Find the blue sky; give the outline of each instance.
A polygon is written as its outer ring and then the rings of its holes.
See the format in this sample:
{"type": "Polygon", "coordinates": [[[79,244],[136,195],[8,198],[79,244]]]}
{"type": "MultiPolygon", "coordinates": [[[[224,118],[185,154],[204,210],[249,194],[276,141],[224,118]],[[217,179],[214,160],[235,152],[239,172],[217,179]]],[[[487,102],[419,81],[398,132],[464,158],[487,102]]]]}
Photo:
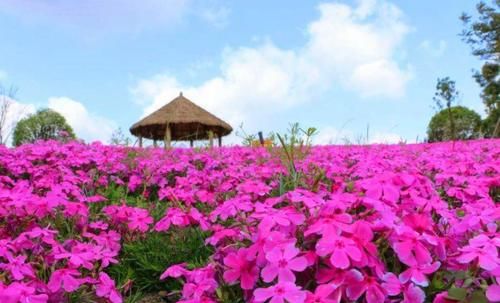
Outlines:
{"type": "MultiPolygon", "coordinates": [[[[180,90],[189,98],[230,123],[236,129],[242,122],[247,133],[282,131],[292,122],[298,122],[303,126],[315,126],[320,130],[316,143],[341,143],[343,138],[354,140],[364,133],[369,124],[371,142],[396,142],[401,138],[411,142],[424,137],[427,124],[433,113],[432,98],[437,77],[449,76],[455,80],[461,94],[460,103],[484,114],[484,108],[479,98],[479,89],[471,76],[471,69],[481,66],[458,36],[463,27],[458,18],[463,11],[474,13],[474,0],[414,1],[399,0],[325,1],[282,1],[110,0],[105,2],[96,0],[73,1],[57,0],[1,0],[0,5],[0,82],[18,87],[17,100],[24,113],[48,106],[62,113],[82,139],[107,141],[115,128],[121,127],[128,132],[129,125],[177,96],[180,90]]],[[[239,142],[234,135],[225,142],[239,142]]]]}

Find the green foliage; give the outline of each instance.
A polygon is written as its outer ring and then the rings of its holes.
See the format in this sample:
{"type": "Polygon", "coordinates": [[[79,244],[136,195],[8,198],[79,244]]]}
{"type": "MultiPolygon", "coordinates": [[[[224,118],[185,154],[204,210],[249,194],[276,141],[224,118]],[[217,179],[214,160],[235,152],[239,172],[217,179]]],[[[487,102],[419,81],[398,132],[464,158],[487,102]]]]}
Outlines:
{"type": "Polygon", "coordinates": [[[244,124],[240,124],[239,129],[240,130],[237,130],[235,134],[242,139],[242,145],[245,146],[251,146],[253,141],[257,140],[257,136],[254,134],[249,134],[244,130],[243,125],[244,124]]]}
{"type": "Polygon", "coordinates": [[[438,78],[436,86],[436,91],[433,99],[435,102],[438,109],[441,110],[446,107],[447,108],[451,107],[455,102],[459,95],[455,85],[455,81],[451,80],[448,76],[444,78],[438,78]]]}
{"type": "Polygon", "coordinates": [[[33,114],[29,115],[28,117],[20,120],[17,124],[14,131],[13,144],[16,146],[27,143],[32,143],[38,140],[47,140],[52,139],[64,141],[70,139],[74,139],[75,137],[73,130],[67,123],[64,117],[58,113],[50,109],[42,109],[33,114]]]}
{"type": "MultiPolygon", "coordinates": [[[[309,127],[308,129],[302,129],[297,122],[290,125],[288,132],[282,135],[276,133],[276,138],[279,140],[280,148],[276,150],[278,153],[278,158],[282,160],[283,165],[287,168],[288,174],[280,176],[280,194],[282,194],[286,191],[291,190],[300,186],[303,186],[306,178],[302,172],[298,171],[296,166],[297,162],[305,158],[309,154],[312,143],[312,139],[317,133],[317,129],[313,127],[309,127]]],[[[321,172],[318,172],[318,176],[313,177],[321,178],[321,172]]]]}
{"type": "Polygon", "coordinates": [[[460,18],[464,24],[464,29],[461,35],[463,40],[471,46],[473,55],[484,61],[483,65],[480,71],[475,71],[473,76],[482,89],[481,96],[485,105],[488,116],[483,123],[483,127],[486,137],[500,137],[500,131],[500,50],[500,0],[493,0],[491,6],[487,5],[484,1],[480,1],[476,7],[478,15],[477,19],[473,21],[471,16],[464,12],[460,18]]]}
{"type": "Polygon", "coordinates": [[[127,146],[131,145],[131,139],[126,135],[124,133],[121,127],[113,131],[113,132],[110,139],[110,144],[114,145],[118,145],[127,146]]]}
{"type": "Polygon", "coordinates": [[[434,115],[430,120],[427,131],[428,141],[433,142],[446,141],[455,139],[462,140],[474,139],[480,137],[481,117],[474,111],[462,106],[454,106],[449,108],[444,109],[434,115]],[[452,130],[450,117],[450,111],[453,118],[455,129],[454,131],[452,130]]]}
{"type": "MultiPolygon", "coordinates": [[[[208,259],[213,253],[212,247],[204,245],[209,233],[201,231],[198,227],[172,228],[167,232],[148,232],[144,234],[126,234],[122,238],[122,247],[118,257],[119,263],[109,267],[105,270],[116,282],[117,287],[124,295],[125,302],[133,303],[138,302],[143,302],[144,296],[154,296],[160,294],[171,294],[168,298],[176,296],[172,292],[183,288],[177,279],[160,280],[160,275],[171,265],[186,262],[189,268],[199,267],[206,264],[208,259]]],[[[108,205],[123,203],[129,206],[148,209],[155,222],[159,221],[164,215],[167,208],[171,206],[170,202],[160,201],[156,198],[143,198],[140,187],[137,191],[139,193],[130,193],[127,187],[112,183],[107,187],[98,189],[97,193],[105,197],[107,201],[90,205],[90,214],[94,221],[103,216],[102,208],[108,205]]],[[[130,157],[135,157],[135,154],[129,154],[130,157]]]]}
{"type": "Polygon", "coordinates": [[[435,101],[436,105],[439,110],[443,110],[443,108],[446,108],[447,117],[449,126],[450,134],[450,139],[454,140],[458,139],[457,138],[455,123],[455,118],[451,109],[452,106],[456,101],[459,95],[458,91],[456,89],[455,85],[455,81],[453,81],[448,77],[443,78],[438,78],[436,86],[436,91],[433,100],[435,101]]]}
{"type": "Polygon", "coordinates": [[[121,251],[119,257],[120,262],[107,269],[108,274],[117,281],[118,287],[125,288],[126,285],[131,285],[126,295],[133,295],[137,293],[156,293],[160,291],[166,291],[170,292],[181,289],[180,283],[176,280],[168,279],[161,282],[160,277],[166,268],[172,265],[185,262],[192,268],[204,265],[213,252],[211,248],[205,245],[204,241],[207,235],[198,228],[183,228],[173,230],[166,233],[147,233],[144,237],[124,243],[121,251]]]}
{"type": "Polygon", "coordinates": [[[463,288],[456,288],[454,287],[448,290],[448,298],[454,300],[459,301],[464,301],[467,295],[467,289],[463,288]]]}

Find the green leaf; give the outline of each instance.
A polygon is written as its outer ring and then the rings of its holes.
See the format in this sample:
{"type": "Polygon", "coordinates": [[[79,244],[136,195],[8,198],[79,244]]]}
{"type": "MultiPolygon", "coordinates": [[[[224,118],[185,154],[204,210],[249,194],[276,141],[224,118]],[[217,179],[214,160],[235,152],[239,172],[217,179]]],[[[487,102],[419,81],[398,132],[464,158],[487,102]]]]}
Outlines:
{"type": "Polygon", "coordinates": [[[466,278],[462,286],[466,288],[467,288],[475,281],[471,278],[467,278],[467,280],[466,278]]]}
{"type": "Polygon", "coordinates": [[[452,288],[448,290],[448,298],[454,300],[460,301],[464,301],[467,295],[467,290],[463,288],[458,288],[452,287],[452,288]]]}
{"type": "Polygon", "coordinates": [[[453,272],[452,275],[456,280],[462,280],[466,279],[468,275],[466,271],[456,271],[458,272],[453,272]]]}
{"type": "Polygon", "coordinates": [[[446,285],[443,280],[443,274],[438,272],[433,276],[431,284],[434,289],[441,290],[445,288],[446,286],[446,285]]]}
{"type": "Polygon", "coordinates": [[[216,294],[219,299],[223,299],[223,294],[221,288],[217,288],[216,290],[216,294]]]}
{"type": "Polygon", "coordinates": [[[475,291],[474,291],[471,296],[469,302],[472,303],[488,303],[488,301],[486,297],[484,292],[479,290],[475,291]]]}

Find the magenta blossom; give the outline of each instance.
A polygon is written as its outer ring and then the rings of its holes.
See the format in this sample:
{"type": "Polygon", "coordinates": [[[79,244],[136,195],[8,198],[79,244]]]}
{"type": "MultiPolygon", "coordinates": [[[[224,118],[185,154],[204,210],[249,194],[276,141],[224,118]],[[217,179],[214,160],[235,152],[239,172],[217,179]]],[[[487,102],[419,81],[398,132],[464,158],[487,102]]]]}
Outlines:
{"type": "Polygon", "coordinates": [[[255,260],[249,260],[248,250],[243,248],[234,253],[230,254],[224,258],[224,264],[229,268],[225,271],[223,276],[225,281],[229,283],[233,283],[239,279],[241,280],[241,289],[252,289],[257,281],[259,271],[255,264],[255,260]]]}
{"type": "Polygon", "coordinates": [[[185,275],[188,271],[185,266],[186,266],[186,263],[182,263],[180,264],[172,265],[165,270],[160,277],[160,280],[162,280],[168,277],[177,278],[178,278],[185,275]]]}
{"type": "Polygon", "coordinates": [[[96,286],[96,294],[98,297],[102,297],[107,298],[113,303],[122,303],[122,299],[121,296],[117,290],[116,291],[115,283],[106,273],[102,272],[99,275],[98,282],[96,286]]]}
{"type": "Polygon", "coordinates": [[[326,284],[322,285],[319,285],[316,289],[314,293],[308,292],[305,303],[336,303],[340,302],[341,298],[342,292],[338,291],[339,289],[335,285],[331,284],[326,284]]]}
{"type": "Polygon", "coordinates": [[[169,208],[165,215],[161,220],[156,223],[155,228],[156,231],[165,231],[169,229],[171,225],[183,227],[189,225],[190,221],[189,222],[189,217],[181,210],[177,208],[169,208]]]}
{"type": "Polygon", "coordinates": [[[409,268],[400,274],[400,279],[402,283],[406,283],[410,280],[414,283],[420,286],[427,287],[428,285],[428,280],[425,274],[431,274],[435,272],[441,266],[441,262],[435,262],[431,264],[421,265],[416,265],[409,268]]]}
{"type": "Polygon", "coordinates": [[[136,208],[131,211],[130,212],[128,220],[128,227],[132,230],[137,230],[141,232],[146,232],[149,228],[149,224],[153,223],[153,219],[149,214],[147,210],[138,208],[136,208]]]}
{"type": "Polygon", "coordinates": [[[52,292],[57,292],[62,289],[68,292],[72,292],[79,288],[84,282],[83,279],[76,278],[80,276],[80,272],[74,269],[61,269],[53,272],[51,276],[47,285],[48,289],[52,292]]]}
{"type": "Polygon", "coordinates": [[[266,282],[272,282],[277,276],[280,282],[295,282],[295,276],[293,272],[302,272],[307,266],[307,260],[304,256],[298,257],[296,256],[301,252],[292,244],[286,246],[283,248],[277,247],[266,253],[266,257],[268,264],[263,268],[262,273],[263,280],[266,282]]]}
{"type": "Polygon", "coordinates": [[[500,241],[498,238],[494,239],[491,239],[485,235],[479,235],[470,240],[468,245],[460,249],[462,253],[457,259],[458,262],[463,263],[469,263],[473,260],[477,258],[479,263],[480,267],[486,270],[493,270],[499,266],[500,266],[500,260],[498,257],[498,247],[500,247],[500,241]]]}
{"type": "Polygon", "coordinates": [[[316,246],[316,253],[320,256],[325,256],[331,253],[330,260],[332,265],[338,268],[345,269],[349,267],[351,263],[350,260],[356,261],[360,261],[362,256],[361,252],[358,246],[355,241],[349,238],[343,236],[339,236],[334,234],[328,234],[323,236],[318,242],[316,246]]]}
{"type": "Polygon", "coordinates": [[[259,288],[254,291],[254,296],[255,302],[261,303],[266,301],[270,299],[269,303],[282,303],[286,302],[291,303],[303,303],[306,298],[306,293],[298,288],[294,283],[290,282],[279,282],[279,283],[270,287],[266,288],[259,288]]]}
{"type": "Polygon", "coordinates": [[[394,273],[389,273],[383,276],[384,283],[383,281],[382,286],[390,296],[397,296],[403,293],[403,301],[400,303],[423,303],[425,299],[425,294],[423,290],[410,282],[405,284],[400,281],[394,273]]]}
{"type": "Polygon", "coordinates": [[[496,285],[490,285],[487,290],[486,293],[487,298],[492,302],[500,302],[500,286],[495,284],[496,285]]]}
{"type": "Polygon", "coordinates": [[[26,259],[26,256],[21,256],[13,257],[8,254],[7,257],[9,263],[4,264],[0,264],[0,268],[9,271],[11,275],[14,280],[21,280],[25,277],[35,278],[34,271],[32,267],[29,263],[25,263],[26,259]]]}
{"type": "Polygon", "coordinates": [[[352,300],[358,300],[365,293],[366,303],[384,303],[386,295],[386,290],[380,285],[375,277],[364,275],[354,269],[350,274],[347,280],[347,286],[346,293],[348,298],[352,300]]]}
{"type": "Polygon", "coordinates": [[[44,303],[48,302],[48,294],[37,294],[35,288],[18,282],[14,282],[3,289],[0,286],[0,302],[5,303],[44,303]]]}

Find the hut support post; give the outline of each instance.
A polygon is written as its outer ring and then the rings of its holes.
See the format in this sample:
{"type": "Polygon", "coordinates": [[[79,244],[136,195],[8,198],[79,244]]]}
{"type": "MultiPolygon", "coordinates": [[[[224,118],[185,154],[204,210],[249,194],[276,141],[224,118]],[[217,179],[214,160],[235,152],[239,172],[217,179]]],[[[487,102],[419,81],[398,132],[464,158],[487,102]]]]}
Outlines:
{"type": "Polygon", "coordinates": [[[190,147],[193,148],[194,144],[193,140],[191,138],[190,143],[190,147]]]}
{"type": "Polygon", "coordinates": [[[219,133],[218,138],[218,146],[221,147],[222,145],[222,137],[219,133]]]}
{"type": "Polygon", "coordinates": [[[208,133],[209,141],[209,147],[212,148],[214,144],[213,145],[214,141],[214,135],[213,131],[209,131],[208,133]]]}
{"type": "Polygon", "coordinates": [[[165,134],[164,140],[165,146],[165,148],[170,148],[171,146],[171,129],[169,125],[170,124],[167,124],[165,134]]]}
{"type": "Polygon", "coordinates": [[[143,146],[143,140],[142,136],[140,136],[138,137],[139,143],[138,142],[140,148],[141,147],[143,146]]]}

